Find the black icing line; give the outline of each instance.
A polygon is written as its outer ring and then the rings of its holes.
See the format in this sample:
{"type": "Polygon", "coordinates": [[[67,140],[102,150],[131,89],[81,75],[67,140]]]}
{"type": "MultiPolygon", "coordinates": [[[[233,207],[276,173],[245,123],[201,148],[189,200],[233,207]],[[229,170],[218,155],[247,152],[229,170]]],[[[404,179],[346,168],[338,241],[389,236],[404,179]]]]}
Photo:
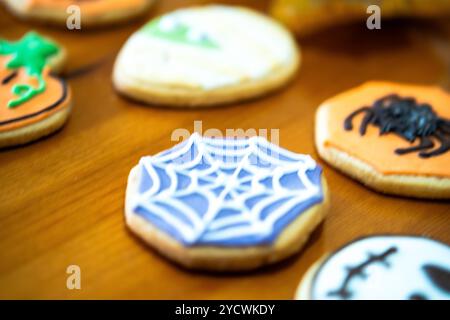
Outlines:
{"type": "Polygon", "coordinates": [[[59,99],[57,101],[41,110],[34,113],[30,114],[20,117],[0,122],[0,126],[5,125],[16,122],[22,121],[27,119],[32,118],[41,114],[48,112],[57,107],[63,102],[66,100],[67,96],[67,90],[68,92],[67,84],[65,81],[57,77],[53,76],[52,77],[56,79],[60,82],[60,83],[63,89],[63,93],[59,99]]]}
{"type": "Polygon", "coordinates": [[[328,291],[328,296],[337,296],[346,299],[350,299],[353,293],[348,288],[352,280],[357,277],[366,278],[368,277],[364,272],[367,267],[375,263],[379,263],[383,264],[387,267],[389,267],[388,261],[386,261],[388,257],[398,251],[397,247],[393,246],[395,247],[391,247],[384,252],[380,254],[376,254],[370,253],[368,259],[357,265],[352,267],[348,266],[346,267],[347,271],[347,274],[342,284],[339,289],[332,291],[328,291]]]}
{"type": "Polygon", "coordinates": [[[309,298],[314,299],[313,295],[315,283],[324,266],[336,255],[338,254],[349,246],[357,242],[372,238],[386,237],[387,238],[392,237],[390,238],[398,237],[418,239],[423,239],[428,241],[435,242],[441,244],[445,246],[450,250],[450,245],[432,238],[423,236],[415,235],[390,234],[374,234],[376,235],[362,236],[357,238],[343,245],[334,251],[325,258],[320,264],[320,265],[315,272],[312,278],[311,283],[309,290],[309,298]]]}
{"type": "Polygon", "coordinates": [[[443,267],[431,264],[427,264],[423,266],[423,270],[424,270],[428,277],[433,283],[434,285],[447,293],[450,293],[450,270],[447,270],[443,267]]]}
{"type": "Polygon", "coordinates": [[[13,72],[4,78],[1,83],[2,85],[6,85],[7,84],[12,80],[19,74],[17,73],[19,72],[15,71],[13,72]]]}

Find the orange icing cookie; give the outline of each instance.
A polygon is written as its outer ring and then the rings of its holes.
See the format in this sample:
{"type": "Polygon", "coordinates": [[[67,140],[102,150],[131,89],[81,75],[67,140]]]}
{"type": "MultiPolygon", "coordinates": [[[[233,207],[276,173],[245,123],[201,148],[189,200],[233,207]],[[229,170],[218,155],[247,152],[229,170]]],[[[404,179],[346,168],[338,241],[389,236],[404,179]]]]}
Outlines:
{"type": "Polygon", "coordinates": [[[11,41],[0,39],[0,147],[23,143],[34,140],[55,130],[63,124],[70,112],[71,93],[64,80],[58,78],[50,74],[49,60],[58,57],[61,53],[61,48],[54,42],[34,32],[29,32],[18,41],[11,41]]]}
{"type": "Polygon", "coordinates": [[[30,0],[28,6],[29,9],[40,8],[38,9],[55,8],[60,8],[65,10],[68,6],[72,5],[76,5],[80,7],[82,13],[91,14],[103,13],[107,10],[118,10],[127,9],[135,7],[142,7],[147,5],[149,1],[147,0],[77,0],[57,0],[59,1],[51,0],[30,0]]]}
{"type": "Polygon", "coordinates": [[[21,1],[15,0],[0,0],[17,16],[27,19],[38,20],[65,26],[78,29],[82,27],[93,27],[102,25],[106,25],[117,22],[127,22],[136,17],[144,13],[153,4],[154,0],[25,0],[21,1]]]}
{"type": "MultiPolygon", "coordinates": [[[[437,87],[400,84],[385,82],[370,82],[338,95],[324,102],[319,108],[318,115],[319,120],[317,131],[321,138],[317,141],[323,147],[332,147],[348,154],[368,164],[382,174],[387,175],[406,175],[443,177],[450,178],[450,150],[432,157],[420,157],[420,151],[397,155],[396,150],[416,146],[421,142],[417,137],[412,144],[403,137],[395,133],[390,132],[380,135],[380,127],[369,122],[365,134],[361,135],[359,130],[362,122],[367,112],[360,112],[352,120],[353,128],[349,130],[344,129],[344,123],[350,114],[363,107],[372,107],[375,101],[388,95],[395,94],[402,98],[414,97],[418,104],[428,103],[441,119],[450,121],[450,94],[437,87]]],[[[436,136],[430,135],[430,139],[434,143],[433,147],[426,150],[428,152],[438,149],[442,144],[436,136]]]]}

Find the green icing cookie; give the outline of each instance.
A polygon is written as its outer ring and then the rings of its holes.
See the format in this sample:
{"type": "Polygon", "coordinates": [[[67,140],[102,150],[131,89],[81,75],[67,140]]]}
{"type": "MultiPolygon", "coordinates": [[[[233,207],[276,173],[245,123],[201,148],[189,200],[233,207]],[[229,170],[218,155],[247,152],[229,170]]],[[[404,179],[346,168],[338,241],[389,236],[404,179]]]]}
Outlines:
{"type": "Polygon", "coordinates": [[[35,77],[38,81],[38,87],[35,88],[27,84],[21,84],[15,85],[12,89],[12,93],[17,96],[17,98],[9,101],[8,106],[10,109],[16,107],[28,101],[37,95],[43,93],[46,88],[46,83],[42,76],[42,72],[50,57],[58,53],[60,49],[57,45],[45,39],[35,32],[28,32],[20,41],[12,42],[0,39],[0,55],[11,55],[12,59],[6,64],[6,68],[13,70],[24,68],[27,74],[31,77],[35,77]]]}
{"type": "Polygon", "coordinates": [[[180,22],[179,23],[175,22],[174,23],[172,28],[163,28],[162,23],[163,19],[171,19],[169,18],[165,17],[151,21],[140,31],[148,35],[170,41],[182,44],[188,45],[197,46],[210,49],[215,49],[219,47],[218,44],[211,39],[207,36],[202,36],[197,39],[191,36],[193,34],[193,30],[188,26],[180,22]]]}

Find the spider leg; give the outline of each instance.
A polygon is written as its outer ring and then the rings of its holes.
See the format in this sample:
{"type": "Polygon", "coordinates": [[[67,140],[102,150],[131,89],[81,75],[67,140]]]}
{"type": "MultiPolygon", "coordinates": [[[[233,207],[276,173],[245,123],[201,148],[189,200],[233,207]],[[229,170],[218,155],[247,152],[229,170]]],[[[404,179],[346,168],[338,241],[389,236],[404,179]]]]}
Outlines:
{"type": "Polygon", "coordinates": [[[368,125],[372,120],[374,116],[374,114],[372,110],[368,110],[361,123],[359,131],[360,133],[360,135],[365,135],[367,128],[368,125]]]}
{"type": "Polygon", "coordinates": [[[420,152],[419,155],[422,158],[427,158],[440,155],[450,150],[450,137],[446,137],[444,133],[438,131],[435,133],[435,137],[440,141],[441,145],[440,147],[430,152],[420,152]]]}
{"type": "Polygon", "coordinates": [[[448,134],[450,134],[450,121],[446,122],[444,122],[440,125],[440,129],[444,132],[448,134]]]}
{"type": "Polygon", "coordinates": [[[363,112],[367,112],[373,114],[373,113],[370,107],[363,107],[353,112],[345,119],[344,124],[344,128],[346,131],[350,131],[354,128],[353,127],[352,121],[354,117],[363,112]]]}
{"type": "Polygon", "coordinates": [[[431,148],[435,145],[429,137],[422,137],[421,136],[419,145],[407,148],[400,148],[395,150],[395,153],[399,155],[403,155],[409,153],[418,151],[431,148]]]}

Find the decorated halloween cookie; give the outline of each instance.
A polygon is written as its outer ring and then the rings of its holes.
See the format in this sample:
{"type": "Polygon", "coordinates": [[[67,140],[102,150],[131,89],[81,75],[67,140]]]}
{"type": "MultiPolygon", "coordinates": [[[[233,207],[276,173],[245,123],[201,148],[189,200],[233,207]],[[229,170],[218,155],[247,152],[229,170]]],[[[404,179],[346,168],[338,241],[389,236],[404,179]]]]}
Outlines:
{"type": "Polygon", "coordinates": [[[64,50],[52,41],[30,31],[21,39],[15,42],[0,39],[0,148],[27,143],[47,135],[57,130],[64,124],[70,113],[71,97],[70,91],[65,81],[55,76],[51,72],[59,69],[64,61],[64,50]]]}
{"type": "Polygon", "coordinates": [[[23,18],[43,21],[66,26],[66,23],[72,14],[80,14],[81,28],[86,27],[109,24],[117,22],[126,21],[133,17],[138,16],[144,12],[150,7],[154,0],[20,0],[0,0],[4,2],[9,9],[15,14],[23,18]],[[74,6],[78,9],[73,11],[74,6]]]}
{"type": "Polygon", "coordinates": [[[380,11],[383,20],[399,17],[436,18],[448,16],[450,13],[450,2],[447,0],[433,0],[433,6],[429,1],[423,0],[347,0],[274,0],[271,12],[274,16],[285,24],[299,35],[306,35],[311,34],[317,31],[323,31],[334,26],[354,22],[360,24],[361,28],[366,27],[366,22],[371,15],[380,11]]]}
{"type": "Polygon", "coordinates": [[[302,280],[296,294],[296,299],[331,299],[346,300],[350,299],[361,300],[413,300],[450,299],[450,247],[446,244],[423,237],[413,236],[381,235],[362,238],[348,244],[322,259],[310,268],[302,280]]]}
{"type": "Polygon", "coordinates": [[[450,198],[450,94],[439,87],[411,85],[383,82],[370,82],[325,101],[319,108],[316,115],[316,146],[321,157],[338,169],[372,188],[385,193],[425,198],[450,198]]]}
{"type": "Polygon", "coordinates": [[[114,83],[118,91],[134,99],[149,103],[173,106],[186,106],[190,107],[205,106],[231,102],[250,98],[264,94],[283,85],[293,76],[299,65],[299,55],[293,38],[285,29],[271,19],[249,9],[237,7],[213,5],[179,10],[154,19],[131,37],[124,46],[116,61],[114,73],[114,83]]]}
{"type": "Polygon", "coordinates": [[[193,134],[188,140],[168,150],[153,156],[144,157],[129,175],[125,206],[126,222],[130,229],[163,255],[188,268],[221,271],[247,270],[276,262],[299,251],[306,241],[309,235],[324,218],[328,208],[327,188],[321,169],[311,157],[290,152],[272,144],[263,138],[255,137],[248,139],[212,139],[193,134]]]}

